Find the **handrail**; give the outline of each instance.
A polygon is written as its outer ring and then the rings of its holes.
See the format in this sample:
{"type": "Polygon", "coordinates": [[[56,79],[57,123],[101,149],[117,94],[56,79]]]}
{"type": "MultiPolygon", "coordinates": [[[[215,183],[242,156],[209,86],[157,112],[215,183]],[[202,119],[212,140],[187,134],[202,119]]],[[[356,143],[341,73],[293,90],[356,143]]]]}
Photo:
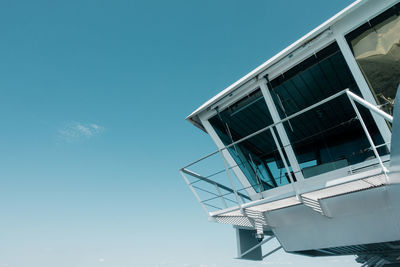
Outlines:
{"type": "Polygon", "coordinates": [[[355,101],[372,111],[381,116],[388,121],[392,123],[393,121],[393,116],[390,115],[378,108],[362,98],[358,96],[352,92],[348,90],[347,93],[347,95],[353,99],[355,101]]]}
{"type": "MultiPolygon", "coordinates": [[[[368,140],[374,153],[374,154],[378,161],[386,178],[387,182],[388,180],[388,174],[387,176],[388,171],[386,167],[385,167],[377,150],[372,138],[360,113],[354,101],[354,98],[359,98],[354,94],[349,94],[352,92],[347,91],[346,93],[357,116],[363,129],[368,140]]],[[[364,102],[365,107],[369,108],[368,101],[366,106],[364,102]]]]}
{"type": "MultiPolygon", "coordinates": [[[[181,171],[194,177],[198,178],[198,179],[214,185],[216,185],[222,189],[223,189],[231,193],[234,193],[234,190],[228,187],[216,182],[202,176],[198,174],[184,168],[182,168],[181,171]]],[[[252,200],[249,197],[239,192],[237,192],[239,196],[244,198],[248,200],[252,200]]]]}
{"type": "Polygon", "coordinates": [[[304,109],[284,118],[277,122],[265,127],[232,143],[224,147],[205,156],[200,159],[190,163],[181,169],[187,168],[198,162],[218,153],[222,150],[228,149],[229,148],[240,143],[249,139],[277,125],[285,122],[304,113],[336,98],[344,94],[346,94],[355,101],[362,105],[368,109],[374,112],[390,122],[393,122],[393,117],[355,94],[351,92],[349,88],[347,88],[310,106],[305,108],[304,109]]]}
{"type": "MultiPolygon", "coordinates": [[[[380,145],[376,146],[373,141],[355,103],[356,102],[371,111],[379,115],[389,122],[393,123],[393,117],[367,101],[352,92],[347,88],[337,93],[322,100],[276,122],[259,130],[236,141],[191,163],[180,169],[181,172],[192,176],[200,180],[216,186],[217,190],[220,188],[234,194],[238,205],[239,206],[233,209],[241,209],[247,207],[246,203],[240,204],[239,197],[243,199],[251,200],[251,198],[239,192],[241,190],[236,190],[229,172],[232,167],[228,166],[223,154],[223,150],[227,150],[232,147],[270,129],[274,136],[273,128],[300,115],[343,95],[346,95],[350,102],[357,117],[360,122],[362,127],[381,168],[387,179],[389,179],[387,175],[388,171],[384,165],[378,152],[377,148],[387,144],[380,145]],[[220,152],[224,163],[226,172],[227,172],[232,188],[230,188],[200,175],[189,170],[187,168],[195,164],[220,152]]],[[[202,206],[206,210],[203,201],[201,201],[190,182],[184,177],[188,185],[202,206]]],[[[211,212],[206,211],[210,217],[213,216],[211,212]]],[[[293,178],[291,177],[291,183],[293,186],[293,178]]],[[[225,198],[220,193],[219,197],[225,198]]],[[[286,170],[289,167],[285,163],[286,170]]],[[[294,189],[297,197],[298,192],[294,189]]],[[[280,147],[277,142],[278,150],[280,147]]],[[[226,210],[231,210],[231,208],[227,208],[226,210]]],[[[280,155],[283,152],[279,151],[280,155]]],[[[267,201],[265,199],[261,201],[267,201]]],[[[289,175],[291,175],[289,171],[289,175]]]]}
{"type": "Polygon", "coordinates": [[[182,168],[182,169],[187,168],[209,157],[218,153],[222,150],[224,150],[236,145],[261,133],[268,130],[273,127],[274,127],[291,119],[318,106],[330,101],[346,93],[347,92],[345,91],[350,89],[345,89],[341,91],[308,107],[285,118],[277,122],[263,128],[257,131],[230,144],[226,146],[225,146],[219,150],[213,152],[195,161],[190,163],[182,168]]]}

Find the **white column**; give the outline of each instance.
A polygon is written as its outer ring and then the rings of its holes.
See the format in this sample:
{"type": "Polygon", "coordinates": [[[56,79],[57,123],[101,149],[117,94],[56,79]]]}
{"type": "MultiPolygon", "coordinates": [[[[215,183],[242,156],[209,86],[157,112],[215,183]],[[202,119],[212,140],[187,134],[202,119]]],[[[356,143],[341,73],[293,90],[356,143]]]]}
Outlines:
{"type": "Polygon", "coordinates": [[[304,178],[294,152],[287,135],[284,127],[282,123],[279,123],[281,119],[272,98],[268,88],[266,79],[260,79],[260,87],[270,113],[274,123],[277,123],[276,127],[279,136],[293,171],[298,182],[305,179],[304,178]]]}
{"type": "MultiPolygon", "coordinates": [[[[227,149],[222,150],[222,155],[225,159],[229,166],[241,183],[246,190],[249,196],[254,200],[259,199],[261,195],[258,195],[251,185],[246,177],[241,170],[237,165],[238,163],[234,160],[232,156],[227,149]],[[253,199],[256,195],[257,197],[253,199]]],[[[200,118],[203,125],[205,129],[219,149],[223,149],[225,147],[225,146],[211,125],[208,120],[203,120],[205,119],[200,118]]]]}
{"type": "MultiPolygon", "coordinates": [[[[334,30],[334,34],[337,42],[349,68],[352,73],[356,83],[359,88],[363,98],[370,103],[376,106],[377,104],[369,86],[364,77],[344,36],[336,30],[334,30]]],[[[385,144],[391,142],[391,132],[384,118],[372,112],[370,112],[382,136],[385,144]]],[[[388,149],[390,149],[390,145],[387,145],[388,149]]]]}

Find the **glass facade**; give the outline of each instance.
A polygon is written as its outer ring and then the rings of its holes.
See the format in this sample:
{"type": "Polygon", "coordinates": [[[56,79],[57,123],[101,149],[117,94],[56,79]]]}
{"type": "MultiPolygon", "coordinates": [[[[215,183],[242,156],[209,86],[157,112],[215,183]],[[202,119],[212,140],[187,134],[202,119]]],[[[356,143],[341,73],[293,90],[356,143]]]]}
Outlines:
{"type": "MultiPolygon", "coordinates": [[[[345,94],[283,123],[304,177],[307,178],[352,165],[374,158],[373,152],[348,98],[345,94]]],[[[270,82],[269,87],[275,104],[282,119],[295,113],[343,90],[348,88],[356,94],[361,95],[350,71],[336,43],[332,44],[270,82]]],[[[362,116],[376,145],[382,144],[383,140],[369,111],[362,107],[359,107],[362,116]]],[[[383,155],[388,152],[384,147],[380,151],[383,155]]]]}
{"type": "MultiPolygon", "coordinates": [[[[313,177],[324,173],[343,168],[348,169],[350,165],[354,165],[375,158],[374,154],[353,108],[346,94],[340,96],[282,123],[286,132],[300,168],[301,175],[305,178],[313,177]]],[[[267,85],[279,115],[283,119],[339,92],[348,88],[357,95],[361,94],[337,44],[333,43],[281,75],[270,81],[267,85]]],[[[272,189],[291,182],[270,129],[228,148],[230,153],[256,192],[272,189]]],[[[258,89],[225,109],[217,112],[209,121],[224,144],[226,146],[274,123],[261,91],[258,89]]],[[[362,117],[376,145],[383,144],[383,139],[369,111],[363,107],[358,106],[362,117]]],[[[293,172],[275,126],[273,130],[278,139],[279,145],[287,163],[289,171],[293,172]]],[[[388,153],[387,148],[383,146],[378,149],[381,156],[388,153]]],[[[298,174],[292,175],[295,181],[298,174]]]]}
{"type": "Polygon", "coordinates": [[[365,78],[369,85],[377,103],[387,112],[392,114],[393,106],[396,92],[400,82],[400,18],[399,14],[400,10],[400,4],[397,5],[361,26],[346,36],[355,58],[365,78]]]}
{"type": "MultiPolygon", "coordinates": [[[[230,153],[249,181],[255,191],[259,192],[290,183],[290,181],[281,159],[270,130],[267,130],[228,149],[230,153]]],[[[256,91],[235,103],[235,104],[220,112],[209,120],[211,124],[224,144],[226,146],[263,128],[272,124],[273,122],[260,89],[256,91]]]]}

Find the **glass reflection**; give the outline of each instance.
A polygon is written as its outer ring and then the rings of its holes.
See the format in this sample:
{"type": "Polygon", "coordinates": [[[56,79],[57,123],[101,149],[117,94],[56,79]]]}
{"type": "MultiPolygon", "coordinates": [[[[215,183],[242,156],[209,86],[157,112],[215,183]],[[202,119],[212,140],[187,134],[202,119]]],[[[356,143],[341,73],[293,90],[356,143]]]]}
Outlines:
{"type": "Polygon", "coordinates": [[[363,74],[366,79],[377,102],[389,114],[393,114],[393,109],[394,101],[397,89],[400,82],[400,18],[397,14],[391,15],[386,12],[379,17],[356,30],[350,34],[348,39],[356,60],[363,74]]]}

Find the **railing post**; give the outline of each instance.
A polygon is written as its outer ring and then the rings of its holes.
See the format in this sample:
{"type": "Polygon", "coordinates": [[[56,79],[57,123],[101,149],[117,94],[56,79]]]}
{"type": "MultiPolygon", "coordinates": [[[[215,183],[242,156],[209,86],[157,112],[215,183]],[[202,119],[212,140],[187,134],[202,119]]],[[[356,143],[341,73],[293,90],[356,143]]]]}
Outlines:
{"type": "Polygon", "coordinates": [[[209,212],[208,210],[204,204],[202,203],[201,199],[198,195],[194,188],[193,187],[190,182],[185,175],[181,169],[180,172],[180,173],[190,189],[201,206],[206,213],[209,218],[210,216],[209,212]]]}
{"type": "Polygon", "coordinates": [[[272,136],[276,145],[281,158],[284,164],[285,168],[287,172],[292,186],[298,200],[302,200],[301,199],[300,195],[295,185],[294,184],[294,180],[291,173],[281,148],[279,144],[278,140],[275,133],[273,129],[273,127],[270,128],[272,136]]]}
{"type": "Polygon", "coordinates": [[[385,174],[386,180],[388,183],[388,177],[387,173],[388,171],[384,165],[378,152],[371,136],[370,135],[365,123],[363,120],[361,115],[351,95],[350,95],[348,90],[347,89],[346,94],[351,104],[364,131],[366,136],[377,159],[381,167],[384,174],[385,174]]]}
{"type": "Polygon", "coordinates": [[[226,202],[223,196],[222,195],[222,194],[217,184],[214,183],[214,185],[218,194],[219,195],[224,206],[226,208],[228,207],[226,202]]]}
{"type": "MultiPolygon", "coordinates": [[[[224,156],[222,152],[223,149],[220,149],[220,154],[224,163],[225,168],[228,178],[230,182],[235,195],[236,200],[240,209],[240,211],[243,215],[243,211],[239,196],[238,194],[235,186],[233,180],[229,171],[229,168],[224,156]]],[[[227,151],[226,149],[227,153],[230,153],[227,151]]]]}
{"type": "Polygon", "coordinates": [[[258,169],[252,158],[251,153],[249,153],[249,157],[252,164],[253,164],[252,168],[254,172],[258,185],[259,191],[260,194],[261,192],[261,198],[263,198],[262,193],[263,190],[264,192],[264,188],[261,187],[263,187],[262,184],[261,180],[258,176],[258,169]]]}

